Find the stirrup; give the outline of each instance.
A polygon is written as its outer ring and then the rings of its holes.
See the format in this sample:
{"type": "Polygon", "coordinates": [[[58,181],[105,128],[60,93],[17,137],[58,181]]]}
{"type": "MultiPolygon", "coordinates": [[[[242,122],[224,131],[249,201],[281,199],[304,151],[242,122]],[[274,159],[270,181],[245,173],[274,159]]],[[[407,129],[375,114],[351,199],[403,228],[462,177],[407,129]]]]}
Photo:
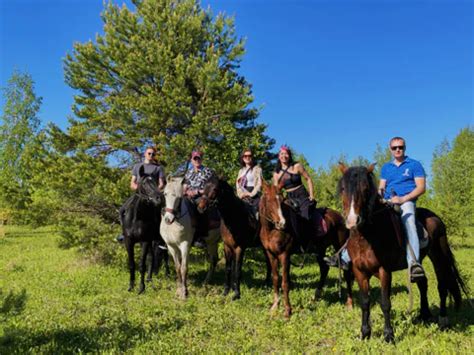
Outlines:
{"type": "Polygon", "coordinates": [[[425,273],[423,268],[421,264],[417,263],[414,263],[410,265],[410,280],[413,284],[414,283],[425,277],[425,273]]]}

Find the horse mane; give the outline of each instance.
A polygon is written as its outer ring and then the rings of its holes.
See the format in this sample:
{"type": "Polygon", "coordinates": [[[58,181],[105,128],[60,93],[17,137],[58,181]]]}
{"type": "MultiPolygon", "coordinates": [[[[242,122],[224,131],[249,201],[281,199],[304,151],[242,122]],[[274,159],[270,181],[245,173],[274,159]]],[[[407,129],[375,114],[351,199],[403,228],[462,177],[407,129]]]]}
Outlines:
{"type": "Polygon", "coordinates": [[[374,174],[367,169],[367,167],[361,166],[357,166],[348,168],[339,181],[337,189],[338,195],[345,194],[354,197],[354,200],[359,203],[363,202],[364,206],[364,213],[370,222],[377,199],[378,195],[377,187],[376,187],[374,174]]]}

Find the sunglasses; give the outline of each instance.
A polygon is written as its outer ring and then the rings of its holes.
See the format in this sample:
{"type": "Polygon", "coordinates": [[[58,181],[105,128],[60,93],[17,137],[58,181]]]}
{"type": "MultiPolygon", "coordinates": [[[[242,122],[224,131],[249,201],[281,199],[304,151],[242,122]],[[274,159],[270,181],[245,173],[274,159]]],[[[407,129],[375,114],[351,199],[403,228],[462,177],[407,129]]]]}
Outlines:
{"type": "Polygon", "coordinates": [[[149,155],[154,156],[157,154],[155,153],[149,153],[151,152],[145,154],[149,155]]]}
{"type": "Polygon", "coordinates": [[[393,146],[389,148],[393,151],[398,150],[405,150],[405,146],[401,145],[403,146],[393,146]]]}
{"type": "Polygon", "coordinates": [[[244,153],[243,158],[252,158],[252,155],[250,154],[245,154],[244,153]]]}
{"type": "Polygon", "coordinates": [[[197,156],[192,159],[196,161],[198,160],[201,160],[201,157],[197,156]]]}

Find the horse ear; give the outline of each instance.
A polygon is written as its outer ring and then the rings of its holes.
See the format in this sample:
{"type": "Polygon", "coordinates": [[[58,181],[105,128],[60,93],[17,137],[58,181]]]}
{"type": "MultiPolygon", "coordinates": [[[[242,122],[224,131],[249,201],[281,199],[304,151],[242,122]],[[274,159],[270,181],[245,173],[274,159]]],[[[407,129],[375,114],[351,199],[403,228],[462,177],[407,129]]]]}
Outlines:
{"type": "Polygon", "coordinates": [[[171,181],[172,176],[169,174],[168,173],[167,177],[166,181],[167,179],[167,183],[170,183],[171,181]]]}
{"type": "Polygon", "coordinates": [[[373,172],[375,167],[377,163],[372,163],[368,168],[368,172],[371,173],[373,172]]]}
{"type": "Polygon", "coordinates": [[[339,168],[342,173],[345,174],[345,172],[346,172],[348,168],[347,167],[343,162],[339,162],[339,168]]]}

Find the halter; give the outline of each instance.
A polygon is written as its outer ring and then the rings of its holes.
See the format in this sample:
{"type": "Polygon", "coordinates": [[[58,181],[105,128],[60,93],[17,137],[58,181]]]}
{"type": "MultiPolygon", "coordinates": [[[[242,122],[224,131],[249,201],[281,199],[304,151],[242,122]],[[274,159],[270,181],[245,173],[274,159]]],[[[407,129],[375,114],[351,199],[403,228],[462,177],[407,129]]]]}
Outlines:
{"type": "Polygon", "coordinates": [[[175,223],[173,222],[177,220],[178,220],[185,216],[189,211],[186,211],[186,212],[179,215],[179,212],[181,212],[181,208],[180,207],[182,203],[182,197],[177,198],[178,203],[177,204],[179,210],[174,209],[165,207],[162,211],[162,215],[167,212],[173,215],[174,218],[173,219],[169,224],[175,223]]]}

